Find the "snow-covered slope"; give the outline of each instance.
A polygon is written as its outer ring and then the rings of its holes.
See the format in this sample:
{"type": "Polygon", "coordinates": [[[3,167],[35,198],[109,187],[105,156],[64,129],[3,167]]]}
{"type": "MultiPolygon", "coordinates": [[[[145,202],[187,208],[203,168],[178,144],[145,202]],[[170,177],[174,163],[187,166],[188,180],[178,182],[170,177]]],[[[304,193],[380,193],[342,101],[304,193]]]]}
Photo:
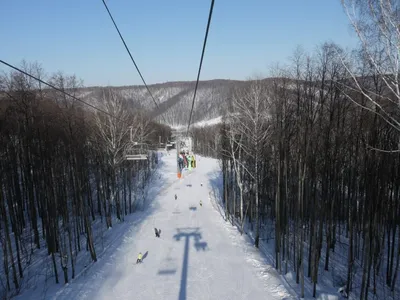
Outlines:
{"type": "MultiPolygon", "coordinates": [[[[159,179],[155,188],[159,192],[141,214],[143,219],[142,223],[137,223],[132,219],[128,220],[129,224],[124,233],[107,249],[99,260],[69,284],[58,290],[56,285],[49,287],[45,299],[128,299],[147,300],[190,299],[194,300],[221,299],[294,299],[285,286],[277,272],[270,266],[262,266],[262,272],[250,262],[260,255],[250,244],[244,243],[236,230],[227,230],[227,226],[216,209],[209,184],[210,177],[218,167],[218,162],[213,159],[198,157],[198,169],[183,174],[183,179],[176,179],[176,153],[163,156],[159,179]],[[136,259],[139,252],[144,254],[143,264],[136,265],[136,259]],[[161,238],[155,238],[154,227],[161,229],[161,238]],[[179,199],[173,199],[176,193],[179,199]],[[199,205],[200,199],[204,205],[199,205]]],[[[33,293],[23,295],[20,299],[32,299],[33,293]]]]}
{"type": "MultiPolygon", "coordinates": [[[[213,126],[222,123],[222,117],[220,116],[218,117],[206,120],[196,122],[191,124],[191,127],[200,127],[213,126]]],[[[176,126],[171,126],[173,129],[178,130],[186,130],[187,126],[188,125],[178,125],[176,126]]]]}
{"type": "MultiPolygon", "coordinates": [[[[195,86],[195,82],[168,82],[160,84],[150,85],[149,88],[158,105],[157,109],[152,98],[144,86],[111,87],[116,91],[133,106],[147,110],[152,117],[162,116],[162,121],[166,121],[170,126],[177,126],[187,124],[190,112],[195,86]]],[[[224,114],[226,110],[226,104],[233,87],[243,84],[245,82],[226,80],[212,80],[210,81],[200,81],[197,92],[192,122],[198,122],[216,118],[224,114]]],[[[99,105],[100,94],[101,90],[97,87],[90,87],[78,90],[77,96],[94,105],[99,105]]]]}

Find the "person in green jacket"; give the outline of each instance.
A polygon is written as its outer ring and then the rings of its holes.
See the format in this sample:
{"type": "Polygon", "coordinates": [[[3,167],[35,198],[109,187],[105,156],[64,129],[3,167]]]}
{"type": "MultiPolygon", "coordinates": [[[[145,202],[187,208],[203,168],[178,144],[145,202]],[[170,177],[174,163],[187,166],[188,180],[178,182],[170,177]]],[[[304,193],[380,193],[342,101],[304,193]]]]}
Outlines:
{"type": "Polygon", "coordinates": [[[137,263],[141,263],[142,261],[142,254],[143,253],[139,252],[137,260],[137,263]]]}

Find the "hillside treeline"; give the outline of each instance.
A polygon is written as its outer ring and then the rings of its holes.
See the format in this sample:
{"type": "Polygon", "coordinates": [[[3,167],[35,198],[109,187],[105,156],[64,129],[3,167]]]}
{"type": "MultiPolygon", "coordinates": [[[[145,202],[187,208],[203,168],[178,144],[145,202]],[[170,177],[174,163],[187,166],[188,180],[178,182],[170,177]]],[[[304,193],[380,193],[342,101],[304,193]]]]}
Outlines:
{"type": "MultiPolygon", "coordinates": [[[[140,153],[138,149],[131,148],[130,135],[134,141],[151,144],[158,142],[159,136],[166,140],[170,134],[169,128],[153,123],[140,112],[132,109],[130,104],[111,88],[102,88],[99,111],[91,108],[59,91],[51,90],[20,73],[12,72],[0,77],[0,188],[0,255],[2,262],[0,269],[0,298],[9,296],[21,289],[29,266],[44,249],[52,263],[52,268],[55,282],[62,280],[66,283],[76,275],[76,262],[81,252],[88,251],[93,262],[97,260],[97,247],[93,226],[101,221],[100,227],[111,228],[114,221],[121,221],[144,201],[144,189],[157,162],[157,155],[150,154],[148,161],[125,161],[125,152],[140,153]]],[[[49,82],[61,90],[74,96],[81,83],[74,77],[58,73],[47,78],[49,82]]],[[[43,71],[38,65],[23,63],[23,69],[41,79],[45,78],[43,71]]]]}
{"type": "Polygon", "coordinates": [[[290,64],[284,68],[274,69],[275,80],[252,80],[247,87],[236,89],[232,94],[227,114],[221,126],[193,129],[194,144],[198,153],[220,158],[223,176],[223,203],[227,219],[244,231],[247,223],[254,234],[255,245],[266,239],[274,241],[276,268],[283,274],[294,271],[303,296],[305,276],[313,285],[315,298],[320,274],[332,268],[331,256],[336,255],[345,268],[341,280],[344,295],[352,294],[361,299],[367,299],[369,293],[382,298],[399,297],[400,231],[400,173],[399,132],[391,120],[396,120],[398,113],[397,96],[387,84],[387,78],[381,76],[363,60],[359,61],[364,73],[356,80],[363,90],[358,88],[342,61],[343,50],[333,44],[325,44],[312,54],[296,51],[290,64]]]}

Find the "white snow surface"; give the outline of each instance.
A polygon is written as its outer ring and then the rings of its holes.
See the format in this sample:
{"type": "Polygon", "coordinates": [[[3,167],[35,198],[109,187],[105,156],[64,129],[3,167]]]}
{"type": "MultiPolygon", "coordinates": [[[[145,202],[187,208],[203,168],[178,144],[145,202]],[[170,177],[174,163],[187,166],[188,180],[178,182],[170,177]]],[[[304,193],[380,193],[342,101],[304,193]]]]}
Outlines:
{"type": "MultiPolygon", "coordinates": [[[[127,218],[125,222],[130,222],[128,227],[124,226],[124,234],[118,234],[110,246],[106,249],[97,262],[89,266],[66,286],[54,285],[47,291],[45,299],[116,299],[155,300],[159,299],[198,300],[216,299],[221,300],[264,299],[296,299],[297,297],[286,288],[287,284],[272,266],[258,263],[262,262],[261,253],[245,240],[232,225],[224,221],[210,198],[209,176],[218,169],[218,162],[213,159],[198,157],[197,169],[183,172],[183,178],[178,179],[176,175],[176,156],[171,150],[170,155],[164,155],[159,179],[156,184],[161,190],[141,213],[144,219],[140,222],[127,218]],[[135,264],[139,251],[144,254],[143,264],[135,264]],[[161,238],[155,238],[154,227],[161,229],[161,238]],[[176,193],[179,199],[173,199],[176,193]],[[203,206],[198,205],[201,199],[203,206]]],[[[33,299],[26,293],[17,298],[24,299],[33,299]]]]}
{"type": "MultiPolygon", "coordinates": [[[[222,123],[222,116],[218,116],[218,117],[207,120],[205,120],[193,123],[191,126],[194,127],[204,127],[217,125],[221,123],[222,123]]],[[[181,130],[186,128],[188,126],[184,125],[176,125],[171,127],[176,130],[181,130]]]]}

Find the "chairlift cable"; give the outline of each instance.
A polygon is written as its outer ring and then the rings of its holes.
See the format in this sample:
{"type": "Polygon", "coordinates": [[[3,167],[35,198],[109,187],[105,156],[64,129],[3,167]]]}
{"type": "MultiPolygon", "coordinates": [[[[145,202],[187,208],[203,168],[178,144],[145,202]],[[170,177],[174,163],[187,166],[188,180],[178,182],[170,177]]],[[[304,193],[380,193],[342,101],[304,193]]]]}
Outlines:
{"type": "MultiPolygon", "coordinates": [[[[124,45],[126,50],[128,53],[137,71],[153,101],[158,109],[159,109],[159,106],[156,101],[141,73],[124,39],[112,15],[105,1],[106,0],[102,0],[103,3],[118,33],[120,38],[124,45]]],[[[166,123],[165,117],[162,115],[161,115],[165,123],[166,123]]]]}
{"type": "Polygon", "coordinates": [[[57,87],[50,83],[46,82],[46,81],[23,70],[5,61],[0,59],[0,63],[4,64],[10,68],[38,81],[43,84],[53,89],[62,93],[67,96],[71,97],[71,98],[88,106],[117,120],[128,124],[126,121],[114,116],[106,111],[95,106],[77,97],[72,95],[64,90],[57,87]]]}
{"type": "Polygon", "coordinates": [[[22,70],[19,68],[4,61],[0,59],[0,63],[1,63],[21,73],[38,81],[47,86],[64,94],[72,98],[73,99],[78,101],[94,109],[114,118],[120,121],[125,122],[102,109],[99,108],[83,100],[78,98],[63,90],[39,78],[22,70]]]}
{"type": "Polygon", "coordinates": [[[194,93],[192,103],[189,119],[186,136],[188,136],[191,123],[192,115],[194,107],[195,100],[198,86],[200,75],[203,61],[208,35],[209,29],[211,22],[214,4],[215,0],[212,0],[211,3],[208,20],[207,25],[203,46],[200,62],[197,77],[194,93]]]}

